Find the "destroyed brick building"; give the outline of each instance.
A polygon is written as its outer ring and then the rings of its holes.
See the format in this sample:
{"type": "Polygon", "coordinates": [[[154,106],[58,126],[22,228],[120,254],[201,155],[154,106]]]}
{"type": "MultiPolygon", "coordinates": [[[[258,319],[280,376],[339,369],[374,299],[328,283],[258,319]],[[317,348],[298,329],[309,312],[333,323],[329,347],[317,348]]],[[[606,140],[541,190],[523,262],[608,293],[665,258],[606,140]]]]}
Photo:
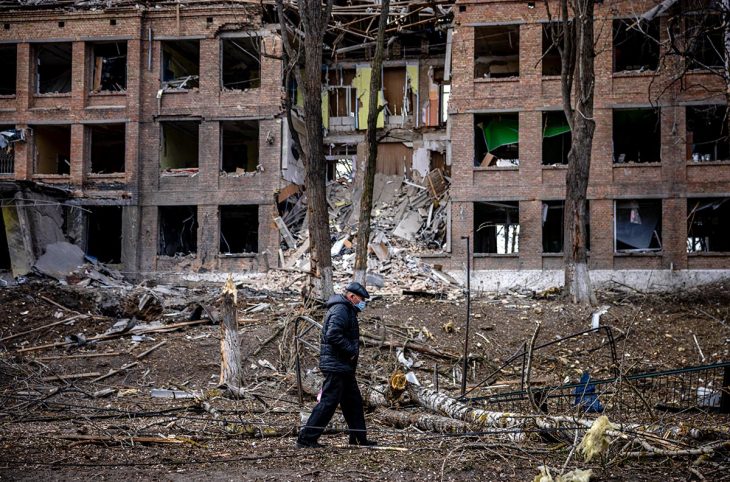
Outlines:
{"type": "MultiPolygon", "coordinates": [[[[3,142],[0,169],[3,210],[0,268],[24,275],[47,244],[66,238],[100,261],[118,265],[129,275],[259,271],[285,264],[279,247],[301,248],[303,239],[288,238],[286,226],[301,222],[305,210],[292,201],[300,196],[304,173],[293,149],[281,99],[288,88],[302,101],[295,85],[283,85],[278,19],[271,4],[212,2],[116,2],[9,1],[0,3],[0,59],[0,121],[3,142]],[[286,200],[297,209],[296,213],[280,211],[286,200]]],[[[329,179],[336,180],[342,169],[356,171],[362,157],[369,95],[377,95],[384,108],[377,122],[384,135],[378,149],[378,170],[383,180],[414,191],[400,207],[389,209],[388,234],[375,230],[376,243],[387,248],[389,235],[420,243],[419,257],[459,274],[468,257],[463,236],[471,236],[474,266],[485,288],[523,283],[554,284],[561,280],[566,161],[571,139],[560,105],[560,59],[552,45],[548,13],[540,2],[482,0],[397,5],[387,43],[381,93],[370,93],[373,16],[367,12],[368,2],[335,2],[331,40],[324,50],[322,104],[329,179]],[[496,282],[493,273],[512,273],[496,282]]],[[[723,80],[702,67],[723,63],[721,41],[712,31],[699,47],[702,62],[688,70],[680,82],[671,82],[679,65],[662,62],[668,18],[656,16],[640,34],[631,23],[657,2],[616,2],[596,5],[597,36],[595,134],[589,191],[589,262],[597,280],[614,278],[637,285],[651,278],[665,282],[726,275],[730,266],[730,157],[723,80]]]]}

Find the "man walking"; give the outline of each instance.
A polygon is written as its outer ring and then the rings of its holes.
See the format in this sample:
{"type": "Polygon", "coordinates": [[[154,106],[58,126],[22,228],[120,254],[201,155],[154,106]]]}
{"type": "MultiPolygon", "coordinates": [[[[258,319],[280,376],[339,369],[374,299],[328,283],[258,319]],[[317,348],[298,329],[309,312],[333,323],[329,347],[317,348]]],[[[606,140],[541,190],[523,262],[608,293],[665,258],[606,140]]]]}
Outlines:
{"type": "Polygon", "coordinates": [[[324,318],[321,337],[320,358],[320,368],[325,378],[319,403],[315,406],[305,426],[300,431],[296,445],[300,448],[312,448],[323,447],[317,441],[334,414],[337,406],[340,406],[349,429],[349,443],[353,445],[374,446],[375,442],[367,439],[362,397],[358,387],[355,374],[359,353],[359,329],[357,314],[365,309],[365,300],[370,297],[364,286],[356,282],[351,282],[345,289],[344,294],[333,295],[326,303],[327,311],[324,318]]]}

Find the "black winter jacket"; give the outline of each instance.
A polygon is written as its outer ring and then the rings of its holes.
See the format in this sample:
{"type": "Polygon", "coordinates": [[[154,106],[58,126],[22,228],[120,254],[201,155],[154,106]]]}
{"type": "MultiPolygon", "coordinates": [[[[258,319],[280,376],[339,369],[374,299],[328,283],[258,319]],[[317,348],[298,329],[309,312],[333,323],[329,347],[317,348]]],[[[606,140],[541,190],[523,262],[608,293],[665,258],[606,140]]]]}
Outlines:
{"type": "Polygon", "coordinates": [[[357,310],[350,301],[341,294],[337,294],[330,297],[326,304],[328,310],[325,315],[322,329],[320,353],[320,370],[324,372],[349,373],[354,373],[356,368],[359,354],[359,327],[357,317],[357,310]]]}

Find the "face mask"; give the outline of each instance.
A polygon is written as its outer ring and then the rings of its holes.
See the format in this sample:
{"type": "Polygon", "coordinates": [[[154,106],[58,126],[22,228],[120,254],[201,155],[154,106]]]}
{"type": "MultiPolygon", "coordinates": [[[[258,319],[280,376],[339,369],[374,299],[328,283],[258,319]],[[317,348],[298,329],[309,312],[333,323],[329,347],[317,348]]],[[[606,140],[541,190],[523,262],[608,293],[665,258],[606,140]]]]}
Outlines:
{"type": "Polygon", "coordinates": [[[355,306],[358,310],[358,311],[362,312],[365,310],[366,306],[366,302],[364,301],[360,301],[359,303],[355,304],[355,306]]]}

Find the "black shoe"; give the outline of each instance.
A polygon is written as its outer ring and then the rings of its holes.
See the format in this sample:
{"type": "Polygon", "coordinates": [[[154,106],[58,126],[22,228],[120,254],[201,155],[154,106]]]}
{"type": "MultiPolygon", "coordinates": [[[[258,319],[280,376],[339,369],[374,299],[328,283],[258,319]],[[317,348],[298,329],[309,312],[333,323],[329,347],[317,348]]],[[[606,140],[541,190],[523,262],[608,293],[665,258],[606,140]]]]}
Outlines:
{"type": "Polygon", "coordinates": [[[366,440],[352,440],[348,443],[351,445],[366,446],[368,447],[377,446],[377,442],[372,440],[366,440]]]}
{"type": "Polygon", "coordinates": [[[325,446],[315,441],[314,442],[310,442],[298,440],[296,442],[296,447],[300,449],[311,448],[321,448],[325,447],[325,446]]]}

